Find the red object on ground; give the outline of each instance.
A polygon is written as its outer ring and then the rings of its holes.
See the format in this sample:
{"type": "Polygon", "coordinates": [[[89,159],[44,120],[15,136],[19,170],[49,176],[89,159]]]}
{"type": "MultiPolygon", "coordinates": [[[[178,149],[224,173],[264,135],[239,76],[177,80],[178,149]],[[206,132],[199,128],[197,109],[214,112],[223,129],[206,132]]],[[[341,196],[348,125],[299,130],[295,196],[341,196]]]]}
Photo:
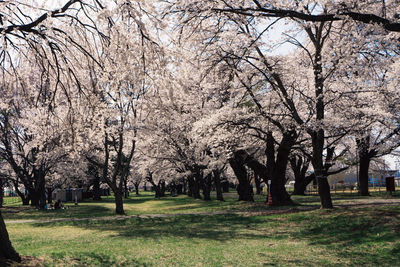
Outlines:
{"type": "Polygon", "coordinates": [[[273,204],[272,200],[272,196],[271,193],[269,193],[268,198],[268,205],[272,205],[273,204]]]}

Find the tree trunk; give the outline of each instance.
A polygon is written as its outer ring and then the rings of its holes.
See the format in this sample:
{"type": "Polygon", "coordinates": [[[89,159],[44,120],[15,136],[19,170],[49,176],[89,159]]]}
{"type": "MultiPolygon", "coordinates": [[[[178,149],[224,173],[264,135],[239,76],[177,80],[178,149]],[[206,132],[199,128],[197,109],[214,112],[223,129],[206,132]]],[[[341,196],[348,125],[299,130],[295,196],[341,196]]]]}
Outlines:
{"type": "Polygon", "coordinates": [[[160,188],[158,186],[154,186],[155,194],[155,198],[160,198],[161,196],[160,188]]]}
{"type": "Polygon", "coordinates": [[[166,185],[165,181],[163,179],[160,184],[160,197],[165,197],[166,185]]]}
{"type": "Polygon", "coordinates": [[[210,174],[203,178],[202,192],[203,190],[203,198],[205,201],[209,201],[211,200],[211,196],[212,180],[212,175],[210,174]]]}
{"type": "Polygon", "coordinates": [[[18,253],[16,252],[11,243],[2,215],[0,210],[0,258],[11,260],[16,262],[20,262],[22,260],[21,259],[18,253]]]}
{"type": "MultiPolygon", "coordinates": [[[[127,177],[126,175],[123,179],[124,189],[124,198],[128,199],[129,197],[129,189],[127,185],[127,177]]],[[[121,178],[122,180],[122,177],[121,178]]]]}
{"type": "Polygon", "coordinates": [[[214,170],[213,173],[214,182],[216,190],[216,199],[220,201],[224,201],[222,189],[221,184],[221,178],[220,171],[218,170],[214,170]]]}
{"type": "Polygon", "coordinates": [[[183,182],[182,186],[183,184],[183,192],[181,193],[186,194],[188,193],[188,183],[187,179],[184,179],[183,182]]]}
{"type": "Polygon", "coordinates": [[[247,171],[244,165],[244,161],[241,157],[240,152],[235,152],[233,157],[229,159],[229,163],[235,174],[238,180],[237,191],[239,195],[239,201],[249,201],[254,202],[253,193],[254,195],[252,186],[249,181],[247,171]]]}
{"type": "Polygon", "coordinates": [[[330,188],[327,177],[320,177],[322,178],[317,178],[318,190],[318,191],[320,198],[321,204],[321,208],[325,208],[329,209],[333,208],[330,191],[330,188]]]}
{"type": "Polygon", "coordinates": [[[294,156],[290,158],[290,164],[293,171],[295,177],[294,190],[293,195],[305,195],[305,191],[308,184],[312,182],[315,178],[315,175],[313,174],[306,177],[306,173],[309,166],[309,161],[307,160],[303,160],[302,156],[294,156]]]}
{"type": "Polygon", "coordinates": [[[179,195],[183,194],[183,184],[179,183],[181,184],[177,184],[176,188],[176,192],[178,196],[179,195]]]}
{"type": "Polygon", "coordinates": [[[136,195],[139,195],[139,184],[135,183],[134,185],[135,187],[135,191],[136,195]]]}
{"type": "Polygon", "coordinates": [[[173,182],[169,183],[168,188],[169,186],[170,195],[173,196],[177,196],[177,186],[175,181],[171,181],[173,182]]]}
{"type": "Polygon", "coordinates": [[[292,205],[293,203],[285,187],[286,179],[285,180],[286,174],[286,166],[285,162],[279,161],[277,161],[276,167],[274,173],[274,179],[272,179],[271,183],[271,187],[270,191],[272,195],[272,199],[273,205],[292,205]]]}
{"type": "Polygon", "coordinates": [[[369,196],[369,181],[368,183],[369,177],[368,173],[369,171],[370,159],[367,155],[367,157],[362,157],[360,154],[359,161],[360,159],[359,166],[359,185],[360,195],[363,196],[369,196]]]}
{"type": "MultiPolygon", "coordinates": [[[[289,205],[293,204],[293,203],[285,187],[286,181],[286,172],[289,159],[290,152],[292,148],[296,141],[297,135],[295,131],[291,131],[283,133],[282,139],[277,149],[277,154],[273,170],[273,174],[271,184],[271,188],[272,200],[274,205],[289,205]]],[[[271,135],[267,141],[271,143],[269,146],[272,146],[272,142],[273,140],[271,135]]]]}
{"type": "Polygon", "coordinates": [[[93,200],[96,201],[100,201],[101,199],[100,182],[100,177],[97,172],[93,181],[93,200]]]}
{"type": "Polygon", "coordinates": [[[273,205],[290,205],[294,204],[285,188],[286,178],[286,170],[291,149],[296,140],[296,133],[292,131],[290,132],[285,132],[277,150],[277,155],[275,160],[275,143],[271,132],[269,132],[266,142],[266,148],[265,153],[267,157],[267,167],[260,163],[253,157],[249,155],[244,151],[239,151],[245,159],[245,164],[249,167],[261,178],[266,182],[271,179],[270,191],[272,198],[273,205]]]}
{"type": "Polygon", "coordinates": [[[318,189],[321,204],[321,208],[325,208],[329,209],[333,208],[333,207],[327,175],[323,162],[323,157],[324,135],[324,130],[320,129],[312,135],[313,151],[312,165],[313,165],[315,175],[317,179],[318,189]]]}
{"type": "Polygon", "coordinates": [[[192,190],[194,185],[192,184],[194,183],[193,178],[189,177],[187,179],[187,193],[188,197],[193,197],[193,192],[192,190]]]}
{"type": "Polygon", "coordinates": [[[38,192],[33,192],[29,191],[29,197],[31,201],[31,206],[34,207],[39,207],[40,199],[40,194],[39,196],[38,192]]]}
{"type": "Polygon", "coordinates": [[[4,199],[4,181],[1,177],[0,179],[0,207],[3,207],[4,199]]]}
{"type": "Polygon", "coordinates": [[[47,188],[47,201],[50,205],[52,202],[52,193],[53,189],[51,188],[47,188]]]}
{"type": "Polygon", "coordinates": [[[26,195],[26,197],[21,197],[22,201],[22,205],[27,206],[29,205],[30,199],[29,195],[26,195]]]}
{"type": "Polygon", "coordinates": [[[190,196],[196,199],[201,199],[200,191],[200,187],[198,179],[193,176],[189,177],[191,178],[188,178],[189,185],[188,196],[190,196]]]}
{"type": "Polygon", "coordinates": [[[165,197],[165,192],[166,188],[165,186],[165,182],[164,180],[160,180],[157,185],[154,182],[151,177],[151,179],[150,182],[155,191],[155,198],[165,197]]]}
{"type": "Polygon", "coordinates": [[[123,192],[120,190],[114,190],[115,198],[116,210],[116,214],[123,215],[125,214],[123,206],[123,192]]]}
{"type": "Polygon", "coordinates": [[[305,191],[308,185],[312,182],[316,180],[315,175],[316,174],[311,174],[307,176],[300,182],[295,182],[294,186],[294,190],[293,195],[305,195],[305,191]]]}
{"type": "Polygon", "coordinates": [[[43,210],[45,209],[46,203],[46,198],[47,200],[46,196],[45,187],[44,181],[43,184],[41,186],[39,194],[39,208],[43,210]]]}
{"type": "Polygon", "coordinates": [[[254,174],[254,180],[256,188],[256,193],[257,195],[261,195],[262,189],[261,185],[261,181],[258,175],[256,174],[254,174]]]}
{"type": "Polygon", "coordinates": [[[34,179],[36,182],[35,187],[29,190],[30,195],[31,199],[31,205],[40,209],[44,209],[46,204],[46,196],[45,179],[45,175],[42,170],[38,169],[40,170],[34,170],[34,179]]]}
{"type": "Polygon", "coordinates": [[[229,193],[229,182],[227,181],[225,181],[221,183],[222,187],[223,193],[229,193]]]}
{"type": "Polygon", "coordinates": [[[369,181],[368,183],[369,175],[369,168],[371,159],[375,156],[377,152],[376,150],[371,150],[370,152],[370,135],[364,136],[366,137],[356,139],[357,146],[359,159],[359,185],[360,195],[363,196],[369,196],[369,181]]]}
{"type": "Polygon", "coordinates": [[[30,199],[29,194],[22,193],[19,189],[18,186],[18,182],[15,181],[13,182],[16,193],[18,194],[21,199],[24,206],[29,205],[30,199]]]}

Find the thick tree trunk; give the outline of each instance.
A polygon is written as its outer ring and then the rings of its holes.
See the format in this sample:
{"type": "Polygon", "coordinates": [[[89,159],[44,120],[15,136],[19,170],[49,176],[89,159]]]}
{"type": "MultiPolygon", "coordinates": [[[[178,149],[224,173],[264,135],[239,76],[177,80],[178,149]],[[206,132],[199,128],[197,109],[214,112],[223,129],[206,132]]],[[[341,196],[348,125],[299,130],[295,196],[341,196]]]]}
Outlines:
{"type": "Polygon", "coordinates": [[[21,259],[18,253],[16,252],[11,243],[2,215],[0,210],[0,258],[11,260],[16,262],[20,262],[22,260],[21,259]]]}
{"type": "Polygon", "coordinates": [[[318,191],[320,198],[321,204],[321,208],[325,208],[329,209],[333,208],[330,191],[330,188],[327,177],[322,177],[324,178],[317,178],[318,187],[318,191]]]}
{"type": "Polygon", "coordinates": [[[31,200],[31,205],[40,209],[44,209],[46,204],[46,197],[45,178],[45,174],[40,170],[34,170],[34,175],[36,183],[34,188],[30,189],[29,188],[29,193],[31,200]]]}
{"type": "Polygon", "coordinates": [[[367,155],[367,157],[361,157],[361,155],[360,154],[359,161],[360,159],[359,166],[359,185],[360,195],[363,196],[369,196],[369,177],[368,173],[369,171],[370,159],[367,155]]]}
{"type": "Polygon", "coordinates": [[[279,162],[278,160],[274,173],[274,179],[272,179],[270,193],[271,191],[273,205],[292,205],[293,203],[288,192],[287,192],[285,187],[286,179],[286,166],[284,162],[279,162]]]}
{"type": "Polygon", "coordinates": [[[216,199],[220,201],[224,201],[222,189],[221,184],[221,178],[220,171],[218,170],[214,170],[213,173],[214,182],[216,190],[216,199]]]}
{"type": "Polygon", "coordinates": [[[271,193],[273,205],[292,205],[293,203],[285,188],[286,178],[286,172],[290,151],[296,140],[296,132],[285,132],[276,153],[277,155],[275,160],[275,148],[274,139],[270,131],[266,141],[267,143],[265,153],[267,157],[267,167],[260,163],[254,158],[246,153],[245,151],[241,151],[242,157],[246,159],[245,164],[249,167],[261,178],[266,182],[271,179],[270,193],[271,193]]]}
{"type": "Polygon", "coordinates": [[[282,205],[293,204],[293,203],[285,187],[286,181],[286,172],[290,153],[292,148],[296,141],[297,135],[295,131],[290,131],[284,133],[281,141],[278,147],[273,177],[271,185],[271,190],[273,202],[277,202],[277,205],[282,205]]]}
{"type": "Polygon", "coordinates": [[[249,201],[253,202],[254,200],[253,195],[254,195],[252,186],[248,178],[247,170],[246,169],[244,165],[244,161],[241,157],[241,155],[237,152],[235,152],[233,157],[229,159],[229,163],[235,174],[238,180],[237,191],[239,195],[239,201],[249,201]]]}
{"type": "Polygon", "coordinates": [[[293,195],[305,195],[305,191],[308,185],[316,179],[314,174],[311,174],[305,177],[305,178],[300,181],[302,182],[295,182],[294,186],[294,190],[293,195]]]}
{"type": "Polygon", "coordinates": [[[190,196],[196,199],[201,199],[200,190],[199,180],[194,177],[189,177],[191,178],[188,178],[189,185],[188,196],[190,196]]]}
{"type": "Polygon", "coordinates": [[[1,177],[0,179],[0,207],[3,207],[4,199],[4,181],[1,177]]]}
{"type": "MultiPolygon", "coordinates": [[[[267,137],[266,144],[266,148],[265,152],[267,159],[266,170],[262,170],[263,164],[257,164],[254,168],[258,167],[258,173],[260,177],[264,179],[264,181],[271,180],[270,191],[272,197],[272,201],[273,205],[289,205],[293,204],[289,194],[287,192],[285,187],[286,179],[286,171],[289,157],[291,149],[295,142],[296,138],[296,133],[293,131],[283,133],[282,139],[277,149],[276,158],[275,157],[275,141],[271,131],[269,132],[267,137]]],[[[253,163],[257,163],[256,161],[253,163]]]]}
{"type": "Polygon", "coordinates": [[[291,194],[294,195],[305,195],[306,186],[307,186],[304,182],[303,184],[304,179],[300,179],[302,180],[295,180],[294,189],[293,193],[291,194]]]}
{"type": "Polygon", "coordinates": [[[155,198],[160,198],[161,196],[160,188],[156,185],[154,186],[153,186],[155,193],[155,198]]]}
{"type": "Polygon", "coordinates": [[[116,209],[116,214],[123,215],[125,214],[123,206],[123,192],[120,190],[114,190],[115,199],[116,209]]]}
{"type": "Polygon", "coordinates": [[[356,140],[358,150],[359,162],[359,185],[360,195],[363,196],[369,196],[369,185],[368,181],[369,177],[369,168],[371,159],[376,155],[377,151],[373,150],[370,150],[370,137],[368,134],[366,137],[360,138],[356,140]]]}
{"type": "Polygon", "coordinates": [[[40,200],[40,196],[38,192],[33,192],[29,191],[29,197],[31,201],[31,206],[34,207],[39,207],[40,200]]]}
{"type": "Polygon", "coordinates": [[[165,197],[165,190],[166,192],[165,182],[164,180],[160,180],[156,185],[151,179],[151,184],[152,184],[155,191],[155,198],[165,197]]]}

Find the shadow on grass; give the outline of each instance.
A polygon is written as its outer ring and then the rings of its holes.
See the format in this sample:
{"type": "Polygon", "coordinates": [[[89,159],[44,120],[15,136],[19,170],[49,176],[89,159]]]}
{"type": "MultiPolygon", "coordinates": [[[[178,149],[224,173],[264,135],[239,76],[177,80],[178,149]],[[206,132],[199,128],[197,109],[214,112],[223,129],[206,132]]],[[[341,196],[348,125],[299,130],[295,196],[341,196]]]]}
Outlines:
{"type": "Polygon", "coordinates": [[[326,246],[330,251],[334,251],[341,257],[350,257],[357,258],[360,265],[368,265],[377,266],[385,262],[391,262],[394,264],[399,264],[398,254],[400,251],[399,239],[400,240],[400,206],[388,206],[390,207],[360,208],[347,210],[339,209],[328,211],[319,211],[322,217],[318,220],[314,220],[308,215],[294,215],[289,220],[293,222],[300,222],[302,226],[298,232],[291,234],[294,238],[307,240],[310,245],[321,246],[326,246]],[[311,222],[308,225],[303,223],[307,221],[311,222]]]}
{"type": "MultiPolygon", "coordinates": [[[[112,256],[112,255],[107,254],[99,252],[83,252],[75,254],[73,258],[71,258],[65,253],[51,253],[50,257],[54,259],[58,259],[56,266],[60,266],[61,263],[63,267],[64,266],[72,266],[70,265],[77,266],[144,266],[142,267],[151,266],[155,266],[140,260],[132,258],[125,258],[121,256],[117,255],[112,256]]],[[[50,262],[47,264],[53,266],[50,262]]]]}
{"type": "MultiPolygon", "coordinates": [[[[134,238],[143,238],[157,240],[167,238],[194,238],[224,241],[230,240],[234,238],[239,239],[261,239],[266,237],[265,232],[257,231],[255,229],[266,223],[265,217],[245,217],[237,215],[215,215],[211,216],[193,215],[181,215],[181,216],[161,218],[136,218],[124,220],[108,221],[84,221],[54,222],[51,226],[46,223],[36,223],[32,225],[37,227],[56,228],[60,226],[66,225],[99,231],[111,231],[116,232],[119,237],[131,239],[134,238]]],[[[273,224],[273,218],[269,218],[269,225],[273,224]]],[[[282,239],[278,235],[273,238],[282,239]]]]}
{"type": "MultiPolygon", "coordinates": [[[[282,241],[294,240],[307,243],[307,250],[313,247],[321,248],[336,256],[349,262],[359,265],[375,266],[379,265],[388,266],[397,266],[400,249],[400,206],[387,206],[384,207],[346,209],[341,208],[328,211],[324,210],[317,210],[292,214],[285,214],[265,216],[216,215],[210,216],[192,215],[158,218],[135,218],[123,220],[107,221],[81,221],[55,222],[50,225],[46,223],[40,223],[32,224],[36,227],[45,227],[55,231],[62,226],[73,226],[78,228],[94,230],[100,232],[113,232],[108,238],[137,239],[148,239],[158,241],[178,242],[182,239],[187,239],[194,243],[199,243],[209,240],[224,242],[233,241],[269,240],[267,242],[278,243],[282,241]]],[[[112,264],[111,259],[103,259],[105,265],[112,264]]],[[[84,254],[79,258],[84,260],[84,254]]]]}
{"type": "Polygon", "coordinates": [[[19,207],[7,208],[2,210],[3,216],[5,220],[28,220],[43,219],[66,218],[78,218],[91,217],[108,216],[114,215],[114,210],[107,207],[100,205],[102,204],[97,205],[95,204],[87,205],[83,204],[76,206],[68,206],[68,209],[50,210],[39,210],[33,207],[19,207]]]}

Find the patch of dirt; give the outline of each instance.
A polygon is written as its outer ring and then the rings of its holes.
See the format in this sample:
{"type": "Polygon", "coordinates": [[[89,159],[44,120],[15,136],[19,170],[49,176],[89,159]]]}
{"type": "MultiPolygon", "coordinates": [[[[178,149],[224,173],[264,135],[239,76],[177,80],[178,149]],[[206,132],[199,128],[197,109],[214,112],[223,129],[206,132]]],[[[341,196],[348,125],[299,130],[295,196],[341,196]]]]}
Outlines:
{"type": "Polygon", "coordinates": [[[15,262],[6,260],[0,258],[0,266],[9,267],[39,267],[43,266],[43,261],[42,259],[30,256],[22,256],[21,259],[22,259],[20,263],[15,262]]]}

